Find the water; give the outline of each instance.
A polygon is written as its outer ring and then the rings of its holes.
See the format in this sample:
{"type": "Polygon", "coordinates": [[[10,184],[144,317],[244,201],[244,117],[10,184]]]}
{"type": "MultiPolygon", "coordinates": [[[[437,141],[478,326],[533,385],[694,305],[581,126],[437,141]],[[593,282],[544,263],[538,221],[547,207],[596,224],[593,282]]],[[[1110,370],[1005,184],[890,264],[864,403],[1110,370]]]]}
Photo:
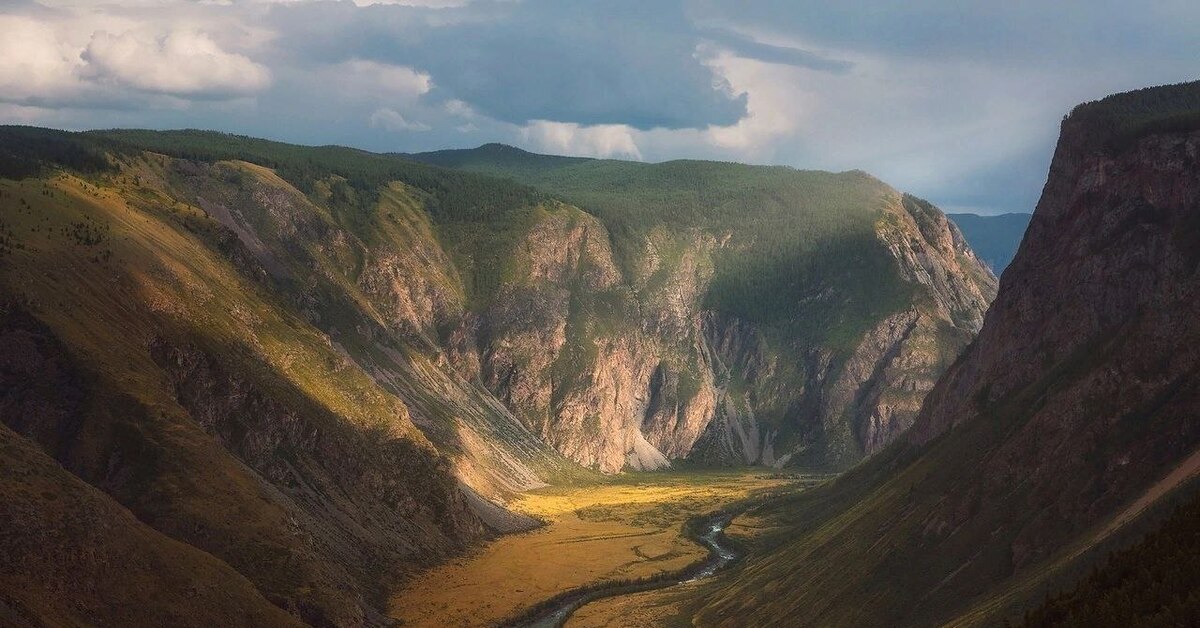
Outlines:
{"type": "Polygon", "coordinates": [[[723,531],[730,522],[729,517],[720,517],[709,521],[708,531],[700,537],[701,543],[708,547],[710,551],[709,559],[701,570],[693,577],[682,582],[690,582],[710,577],[737,559],[739,555],[731,548],[722,544],[723,538],[723,531]]]}
{"type": "Polygon", "coordinates": [[[723,532],[730,522],[732,517],[725,515],[717,515],[706,522],[707,531],[697,539],[709,549],[709,556],[697,569],[689,571],[684,577],[640,584],[633,592],[617,585],[564,596],[558,603],[538,617],[517,625],[523,628],[557,628],[563,625],[570,615],[583,606],[598,599],[675,586],[711,577],[715,574],[740,558],[739,554],[725,543],[723,532]]]}

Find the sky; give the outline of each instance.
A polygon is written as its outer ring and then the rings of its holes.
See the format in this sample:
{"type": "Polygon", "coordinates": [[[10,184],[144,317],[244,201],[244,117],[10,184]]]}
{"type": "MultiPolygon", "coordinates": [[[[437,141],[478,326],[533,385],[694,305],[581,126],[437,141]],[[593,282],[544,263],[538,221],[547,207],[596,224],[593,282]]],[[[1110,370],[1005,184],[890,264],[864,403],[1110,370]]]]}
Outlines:
{"type": "Polygon", "coordinates": [[[213,129],[306,144],[341,144],[379,151],[412,152],[501,142],[538,152],[657,161],[700,158],[838,171],[859,168],[950,211],[1032,211],[1042,187],[1062,116],[1076,104],[1122,90],[1200,79],[1200,1],[1177,0],[1137,2],[1098,0],[976,2],[941,0],[814,2],[791,0],[285,0],[0,0],[0,122],[77,129],[124,127],[213,129]]]}

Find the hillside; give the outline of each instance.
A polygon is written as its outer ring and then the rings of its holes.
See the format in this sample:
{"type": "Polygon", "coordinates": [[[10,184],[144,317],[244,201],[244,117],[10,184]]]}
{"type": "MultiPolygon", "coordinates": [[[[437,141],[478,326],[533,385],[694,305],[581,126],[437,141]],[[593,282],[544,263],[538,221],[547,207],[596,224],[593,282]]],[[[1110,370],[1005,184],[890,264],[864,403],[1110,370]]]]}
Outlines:
{"type": "MultiPolygon", "coordinates": [[[[1048,181],[1019,253],[1004,275],[997,298],[976,341],[937,384],[905,439],[822,490],[755,511],[758,524],[774,531],[755,541],[762,554],[723,587],[705,591],[698,602],[698,622],[720,626],[790,616],[798,625],[975,625],[1017,616],[1050,589],[1054,591],[1162,515],[1158,505],[1186,489],[1200,466],[1200,426],[1195,419],[1200,403],[1200,219],[1200,132],[1144,127],[1145,133],[1116,144],[1095,139],[1109,135],[1111,126],[1095,126],[1094,108],[1065,119],[1048,181]]],[[[1176,111],[1180,87],[1169,87],[1162,98],[1152,90],[1138,95],[1145,102],[1167,102],[1176,111]]],[[[1191,100],[1191,111],[1200,111],[1200,99],[1191,100]]]]}
{"type": "MultiPolygon", "coordinates": [[[[456,376],[429,347],[431,300],[463,298],[456,280],[428,269],[445,255],[415,247],[431,226],[421,204],[428,193],[398,182],[371,193],[369,214],[342,213],[357,191],[346,179],[327,173],[305,194],[267,168],[242,161],[180,160],[86,137],[36,129],[5,128],[0,146],[26,154],[0,181],[4,241],[0,257],[0,292],[3,296],[0,419],[17,433],[36,442],[66,470],[103,493],[150,527],[243,574],[265,598],[311,624],[373,625],[392,587],[422,567],[459,552],[489,535],[488,520],[502,530],[515,525],[477,495],[501,500],[516,491],[583,474],[526,430],[481,387],[456,376]],[[406,276],[405,268],[421,268],[420,277],[448,285],[393,283],[388,276],[406,276]]],[[[484,183],[488,189],[463,202],[447,192],[438,197],[454,210],[469,211],[472,203],[501,204],[512,186],[484,183]]],[[[417,165],[412,179],[430,187],[464,178],[459,175],[420,180],[430,169],[417,165]]],[[[169,610],[178,603],[168,596],[157,602],[169,610]]],[[[38,530],[18,528],[32,542],[38,530]]]]}
{"type": "MultiPolygon", "coordinates": [[[[613,271],[624,278],[626,301],[641,314],[641,323],[619,335],[636,338],[634,355],[651,355],[655,364],[635,366],[635,370],[656,375],[623,429],[645,431],[650,444],[670,458],[844,467],[883,447],[910,424],[925,392],[974,334],[994,290],[994,277],[979,263],[955,226],[927,202],[902,194],[861,171],[834,173],[700,161],[676,161],[657,164],[536,155],[503,145],[487,145],[477,149],[443,151],[410,156],[429,163],[510,178],[571,202],[598,218],[611,242],[613,271]],[[660,425],[686,426],[686,432],[664,438],[660,425]],[[657,409],[665,405],[682,409],[662,418],[657,409]],[[671,396],[659,401],[659,389],[671,396]]],[[[622,369],[610,349],[605,371],[622,369]]],[[[645,390],[645,374],[630,383],[645,390]]]]}
{"type": "Polygon", "coordinates": [[[1022,213],[1012,213],[996,215],[981,215],[965,213],[952,213],[947,215],[956,225],[978,257],[999,277],[1015,255],[1030,221],[1031,215],[1022,213]]]}
{"type": "Polygon", "coordinates": [[[1200,579],[1200,500],[1194,499],[1177,509],[1162,526],[1130,548],[1112,554],[1073,589],[1048,596],[1041,606],[1025,614],[1023,625],[1032,628],[1067,626],[1084,628],[1098,626],[1192,626],[1200,624],[1200,596],[1194,584],[1200,579]]]}

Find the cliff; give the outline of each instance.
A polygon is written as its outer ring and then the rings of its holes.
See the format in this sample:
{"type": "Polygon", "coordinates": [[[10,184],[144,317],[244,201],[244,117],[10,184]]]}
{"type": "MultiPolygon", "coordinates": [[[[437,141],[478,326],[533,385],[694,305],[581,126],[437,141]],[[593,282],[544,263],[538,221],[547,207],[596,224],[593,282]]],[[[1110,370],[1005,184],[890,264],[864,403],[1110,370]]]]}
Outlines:
{"type": "Polygon", "coordinates": [[[483,382],[535,431],[572,459],[611,472],[626,468],[654,468],[682,458],[712,463],[845,467],[882,448],[910,425],[926,392],[976,332],[995,288],[995,279],[971,251],[956,227],[936,208],[860,172],[831,173],[689,161],[652,164],[533,155],[510,147],[490,145],[477,149],[413,155],[415,159],[487,174],[512,177],[571,201],[588,213],[539,223],[518,244],[505,287],[479,318],[487,333],[472,338],[482,357],[483,382]]]}
{"type": "Polygon", "coordinates": [[[1200,130],[1141,124],[1141,134],[1115,133],[1106,108],[1144,98],[1146,120],[1162,102],[1174,120],[1181,100],[1200,112],[1200,90],[1193,84],[1118,96],[1081,107],[1066,120],[1043,195],[1015,260],[1008,268],[978,338],[937,383],[905,438],[828,487],[755,513],[777,526],[772,553],[746,568],[744,578],[708,598],[699,620],[725,626],[751,618],[794,617],[801,625],[907,625],[996,623],[1065,583],[1157,518],[1200,467],[1200,426],[1195,419],[1200,402],[1200,311],[1200,200],[1200,130]]]}

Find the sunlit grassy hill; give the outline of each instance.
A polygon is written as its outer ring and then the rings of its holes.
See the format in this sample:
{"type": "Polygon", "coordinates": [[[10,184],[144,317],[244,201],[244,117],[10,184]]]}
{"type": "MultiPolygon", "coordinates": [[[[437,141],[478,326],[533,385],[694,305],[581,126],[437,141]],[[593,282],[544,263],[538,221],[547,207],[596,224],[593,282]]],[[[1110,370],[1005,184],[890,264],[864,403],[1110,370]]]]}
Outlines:
{"type": "Polygon", "coordinates": [[[396,182],[375,191],[348,216],[334,199],[346,179],[330,174],[305,194],[267,168],[247,162],[181,160],[83,136],[33,129],[5,128],[0,143],[14,167],[0,173],[0,227],[4,232],[0,271],[5,317],[3,420],[85,482],[96,486],[159,532],[209,553],[246,576],[267,599],[309,622],[353,624],[372,614],[396,581],[481,539],[498,516],[473,491],[498,498],[543,482],[587,475],[524,428],[482,388],[440,363],[436,323],[421,315],[438,307],[420,299],[465,299],[461,279],[443,252],[414,247],[432,236],[425,191],[396,182]],[[418,267],[426,283],[398,293],[388,277],[418,267]]]}

